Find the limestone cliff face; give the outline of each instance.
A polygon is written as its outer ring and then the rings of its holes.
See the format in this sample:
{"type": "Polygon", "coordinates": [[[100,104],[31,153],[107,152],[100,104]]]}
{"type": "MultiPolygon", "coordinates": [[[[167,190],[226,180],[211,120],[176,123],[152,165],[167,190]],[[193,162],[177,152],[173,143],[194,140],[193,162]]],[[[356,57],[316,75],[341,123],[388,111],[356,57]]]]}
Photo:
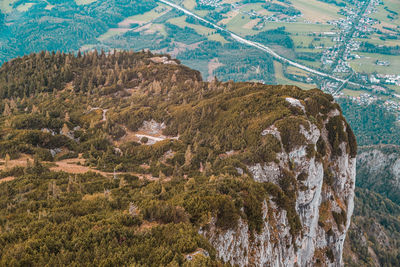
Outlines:
{"type": "MultiPolygon", "coordinates": [[[[323,116],[322,123],[316,123],[311,119],[299,125],[297,129],[298,138],[302,141],[288,147],[287,140],[295,141],[288,134],[278,121],[263,131],[260,135],[265,136],[271,135],[279,141],[283,152],[277,153],[274,161],[248,165],[247,169],[256,181],[264,183],[271,183],[278,186],[284,190],[293,192],[294,217],[298,218],[301,224],[300,231],[295,232],[293,228],[293,214],[289,214],[290,210],[282,209],[273,197],[265,200],[263,204],[263,215],[264,223],[262,231],[258,233],[251,233],[247,224],[244,220],[240,219],[236,229],[224,230],[216,228],[214,219],[208,228],[199,231],[208,238],[217,251],[219,257],[233,265],[246,266],[313,266],[317,264],[324,266],[341,266],[344,241],[349,227],[354,204],[354,193],[356,170],[355,145],[350,142],[355,142],[349,127],[342,118],[339,110],[335,108],[323,116]],[[282,179],[288,171],[295,178],[295,182],[288,185],[282,179]],[[347,138],[333,138],[342,135],[347,138]]],[[[302,101],[292,98],[285,99],[301,113],[307,114],[307,99],[302,101]]]]}
{"type": "Polygon", "coordinates": [[[400,147],[395,145],[378,145],[376,146],[361,147],[359,155],[357,157],[357,165],[359,166],[357,170],[357,175],[359,178],[357,182],[358,186],[377,192],[387,197],[396,203],[400,203],[400,147]]]}

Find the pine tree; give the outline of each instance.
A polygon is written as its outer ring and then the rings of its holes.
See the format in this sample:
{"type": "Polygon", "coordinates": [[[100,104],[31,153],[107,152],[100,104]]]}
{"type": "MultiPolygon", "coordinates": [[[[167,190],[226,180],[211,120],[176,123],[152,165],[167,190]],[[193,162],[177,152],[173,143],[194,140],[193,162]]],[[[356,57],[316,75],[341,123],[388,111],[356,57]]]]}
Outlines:
{"type": "Polygon", "coordinates": [[[188,166],[191,164],[192,158],[193,157],[191,149],[191,145],[188,145],[187,149],[185,153],[185,164],[183,165],[188,166]]]}
{"type": "Polygon", "coordinates": [[[7,117],[11,115],[11,110],[7,102],[6,101],[3,113],[3,116],[7,117]]]}
{"type": "Polygon", "coordinates": [[[69,136],[70,131],[66,123],[65,122],[61,130],[61,134],[67,136],[69,136]]]}
{"type": "Polygon", "coordinates": [[[65,117],[65,121],[69,122],[70,120],[70,116],[68,112],[66,112],[65,117]]]}
{"type": "Polygon", "coordinates": [[[33,105],[32,108],[32,112],[31,110],[32,113],[36,113],[40,110],[35,106],[37,105],[33,105]]]}
{"type": "Polygon", "coordinates": [[[5,168],[8,169],[9,165],[10,157],[11,156],[7,153],[5,157],[5,168]]]}
{"type": "Polygon", "coordinates": [[[11,99],[10,102],[10,109],[13,111],[17,111],[18,109],[17,105],[14,99],[11,99]]]}

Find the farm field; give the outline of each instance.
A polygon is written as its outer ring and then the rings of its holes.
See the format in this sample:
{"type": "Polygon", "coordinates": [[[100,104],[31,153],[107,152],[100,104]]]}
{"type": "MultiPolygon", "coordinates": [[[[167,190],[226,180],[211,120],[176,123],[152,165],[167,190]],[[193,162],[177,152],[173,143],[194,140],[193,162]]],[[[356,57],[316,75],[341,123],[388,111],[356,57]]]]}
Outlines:
{"type": "Polygon", "coordinates": [[[17,1],[15,0],[1,0],[0,3],[0,11],[4,13],[8,13],[12,11],[12,4],[17,1]]]}
{"type": "Polygon", "coordinates": [[[227,29],[240,35],[253,35],[259,32],[252,29],[245,28],[245,25],[247,25],[253,20],[246,14],[238,14],[231,19],[230,19],[226,26],[227,29]]]}
{"type": "Polygon", "coordinates": [[[358,72],[362,72],[371,73],[375,72],[383,74],[398,74],[400,67],[400,56],[394,56],[377,54],[369,53],[358,53],[362,58],[351,61],[351,66],[358,72]],[[379,66],[374,63],[378,60],[387,61],[391,64],[388,66],[379,66]]]}
{"type": "Polygon", "coordinates": [[[342,93],[343,92],[346,95],[354,97],[358,97],[363,94],[368,93],[369,93],[369,92],[362,90],[357,90],[343,89],[342,93]]]}
{"type": "Polygon", "coordinates": [[[211,28],[200,25],[189,23],[188,23],[185,21],[187,17],[188,16],[181,16],[179,17],[173,18],[168,20],[167,22],[168,22],[182,28],[187,27],[194,29],[198,34],[203,35],[208,35],[214,32],[215,32],[215,30],[211,28]]]}
{"type": "Polygon", "coordinates": [[[266,26],[262,29],[265,30],[274,29],[280,27],[285,27],[286,31],[287,31],[293,34],[300,33],[305,35],[315,33],[319,33],[328,32],[333,30],[335,29],[331,25],[321,24],[296,23],[280,22],[270,22],[266,24],[266,26]]]}
{"type": "Polygon", "coordinates": [[[394,17],[393,15],[394,19],[389,18],[388,16],[392,14],[388,10],[396,12],[400,12],[400,2],[396,0],[383,0],[384,4],[379,6],[378,8],[378,12],[374,13],[371,17],[376,19],[380,21],[380,23],[376,27],[382,29],[382,26],[384,26],[396,28],[400,23],[400,19],[399,15],[395,16],[394,17]]]}
{"type": "Polygon", "coordinates": [[[283,68],[282,64],[276,61],[274,61],[274,65],[276,81],[277,84],[282,84],[295,85],[303,89],[312,89],[316,87],[316,86],[312,84],[308,84],[300,82],[290,80],[283,75],[283,68]]]}
{"type": "MultiPolygon", "coordinates": [[[[101,42],[118,35],[124,34],[128,31],[131,24],[136,24],[143,25],[149,23],[155,19],[167,13],[171,8],[162,4],[161,5],[143,14],[131,16],[126,18],[122,21],[118,23],[119,28],[110,28],[108,31],[97,38],[101,42]]],[[[162,25],[156,26],[150,25],[150,31],[152,27],[161,33],[167,35],[163,29],[162,25]]],[[[146,30],[149,30],[147,27],[146,30]]]]}
{"type": "Polygon", "coordinates": [[[145,23],[150,22],[163,15],[172,9],[170,7],[165,5],[159,2],[158,7],[157,7],[149,11],[142,14],[127,17],[127,19],[135,21],[140,21],[145,23]]]}
{"type": "Polygon", "coordinates": [[[190,10],[193,10],[196,6],[196,0],[184,0],[182,3],[182,5],[186,8],[190,10]]]}
{"type": "Polygon", "coordinates": [[[98,0],[76,0],[74,1],[78,4],[76,5],[87,5],[97,1],[98,0]]]}
{"type": "Polygon", "coordinates": [[[325,3],[321,1],[313,0],[291,0],[294,7],[301,11],[303,15],[302,19],[315,23],[325,23],[331,20],[343,18],[344,17],[338,14],[340,8],[330,4],[325,3]]]}

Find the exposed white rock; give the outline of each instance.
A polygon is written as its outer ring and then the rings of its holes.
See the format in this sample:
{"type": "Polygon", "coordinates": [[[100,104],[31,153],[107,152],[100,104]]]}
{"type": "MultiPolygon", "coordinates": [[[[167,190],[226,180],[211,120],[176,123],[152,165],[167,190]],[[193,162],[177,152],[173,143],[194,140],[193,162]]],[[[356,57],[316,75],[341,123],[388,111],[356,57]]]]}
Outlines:
{"type": "Polygon", "coordinates": [[[148,135],[140,134],[136,134],[136,136],[140,139],[144,137],[149,139],[148,140],[146,143],[148,145],[152,145],[156,143],[157,142],[162,141],[167,139],[167,138],[163,136],[161,137],[156,137],[148,135]]]}
{"type": "Polygon", "coordinates": [[[178,65],[178,63],[177,62],[173,60],[169,60],[168,57],[164,56],[162,57],[154,57],[149,60],[153,61],[155,63],[160,63],[167,64],[178,65]]]}
{"type": "Polygon", "coordinates": [[[310,129],[308,130],[302,125],[300,125],[300,133],[303,134],[309,143],[315,144],[318,140],[321,134],[320,131],[316,125],[310,123],[310,129]]]}
{"type": "Polygon", "coordinates": [[[332,110],[328,113],[328,117],[331,118],[337,116],[341,115],[340,114],[340,111],[338,109],[334,109],[332,110]]]}
{"type": "Polygon", "coordinates": [[[305,109],[306,108],[302,105],[304,104],[301,104],[300,100],[294,98],[288,97],[287,96],[286,101],[289,103],[293,106],[300,108],[304,113],[306,112],[305,109]]]}
{"type": "Polygon", "coordinates": [[[161,135],[162,130],[166,128],[166,126],[164,122],[162,123],[158,123],[154,120],[150,120],[152,121],[144,121],[142,127],[140,127],[139,131],[145,132],[148,134],[157,135],[161,135]]]}
{"type": "MultiPolygon", "coordinates": [[[[314,266],[316,262],[316,256],[326,266],[343,266],[342,257],[344,241],[349,225],[354,206],[354,195],[356,159],[351,157],[346,151],[346,143],[339,144],[344,153],[338,157],[333,157],[329,146],[323,159],[318,159],[314,156],[307,155],[307,147],[311,145],[316,149],[316,144],[321,136],[329,144],[327,131],[325,127],[321,130],[315,125],[310,123],[309,127],[300,126],[299,134],[303,134],[307,141],[304,145],[294,148],[288,152],[278,153],[276,162],[260,163],[246,167],[257,182],[269,182],[279,185],[283,169],[289,170],[297,177],[298,189],[296,193],[295,209],[299,217],[302,227],[302,233],[296,236],[292,236],[286,210],[278,208],[271,199],[265,201],[263,207],[264,227],[260,234],[254,233],[253,241],[246,220],[240,219],[236,229],[223,231],[215,226],[215,219],[211,222],[207,231],[201,229],[200,233],[207,237],[216,249],[219,257],[224,261],[239,266],[314,266]],[[346,214],[344,225],[337,225],[331,215],[326,223],[332,223],[331,231],[329,235],[319,223],[321,204],[328,200],[330,204],[330,211],[341,213],[343,207],[346,214]],[[324,161],[329,172],[333,174],[333,185],[324,185],[324,161]],[[331,262],[326,254],[328,250],[332,252],[335,262],[331,262]]],[[[261,135],[271,134],[281,141],[281,132],[273,125],[263,131],[261,135]]],[[[292,104],[297,106],[302,103],[286,99],[292,104]]],[[[331,111],[333,117],[339,111],[331,111]]]]}
{"type": "Polygon", "coordinates": [[[278,183],[278,179],[281,173],[280,172],[279,165],[273,162],[269,163],[266,163],[262,165],[259,163],[253,166],[248,166],[249,171],[253,174],[253,177],[256,181],[261,182],[269,182],[278,183]]]}
{"type": "Polygon", "coordinates": [[[368,178],[365,182],[374,184],[387,183],[391,184],[400,190],[400,154],[397,150],[395,146],[393,146],[393,151],[390,151],[390,146],[387,146],[388,150],[389,151],[385,151],[383,146],[382,148],[376,147],[369,149],[361,153],[357,157],[357,159],[359,166],[362,166],[362,170],[365,174],[365,179],[368,178]],[[382,180],[381,174],[387,172],[389,170],[391,179],[386,181],[382,180]]]}
{"type": "Polygon", "coordinates": [[[280,133],[276,127],[277,126],[273,125],[263,131],[261,134],[262,136],[266,136],[266,135],[270,134],[277,138],[280,142],[281,141],[281,137],[280,133]]]}
{"type": "Polygon", "coordinates": [[[393,173],[394,177],[396,177],[395,183],[396,181],[397,186],[400,186],[400,158],[396,160],[391,169],[392,173],[393,173]]]}

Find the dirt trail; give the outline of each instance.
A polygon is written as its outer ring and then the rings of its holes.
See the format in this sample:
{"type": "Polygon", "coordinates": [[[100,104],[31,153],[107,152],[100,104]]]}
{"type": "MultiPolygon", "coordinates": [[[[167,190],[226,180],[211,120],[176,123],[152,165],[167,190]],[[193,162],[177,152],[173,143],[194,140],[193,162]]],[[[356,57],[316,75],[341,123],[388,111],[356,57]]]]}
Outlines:
{"type": "Polygon", "coordinates": [[[98,110],[102,110],[102,117],[101,121],[106,121],[106,114],[108,111],[108,109],[104,109],[99,107],[94,107],[92,108],[88,111],[84,113],[87,114],[88,114],[93,111],[98,110]]]}
{"type": "Polygon", "coordinates": [[[16,178],[12,176],[8,176],[10,177],[1,178],[0,180],[0,184],[4,182],[8,182],[13,180],[16,178]]]}
{"type": "Polygon", "coordinates": [[[71,159],[67,159],[55,162],[54,163],[58,166],[50,167],[50,170],[55,171],[63,171],[69,173],[76,174],[80,174],[88,172],[93,172],[98,173],[104,176],[111,175],[114,173],[109,173],[100,171],[87,166],[83,166],[85,160],[82,158],[75,158],[71,159]],[[77,163],[79,162],[80,164],[77,163]]]}
{"type": "Polygon", "coordinates": [[[6,167],[8,168],[11,169],[15,167],[20,166],[24,167],[27,165],[27,161],[33,162],[33,159],[27,155],[23,154],[20,158],[12,160],[9,160],[6,166],[5,161],[4,159],[0,159],[0,171],[6,169],[6,167]]]}
{"type": "MultiPolygon", "coordinates": [[[[106,177],[111,177],[115,175],[119,175],[128,174],[136,176],[141,179],[156,180],[159,178],[154,177],[150,174],[145,174],[126,172],[106,172],[98,170],[88,166],[84,166],[85,160],[80,153],[79,158],[67,159],[55,162],[41,162],[44,164],[48,164],[53,165],[49,169],[56,172],[61,171],[72,174],[82,174],[88,172],[94,172],[106,177]]],[[[21,158],[8,161],[8,169],[19,166],[22,167],[26,167],[28,161],[33,165],[33,159],[27,155],[23,155],[21,158]]],[[[11,181],[16,178],[11,176],[4,178],[0,178],[0,183],[11,181]]],[[[4,162],[4,160],[0,160],[0,163],[4,163],[0,166],[0,170],[5,170],[6,168],[4,162]]]]}

